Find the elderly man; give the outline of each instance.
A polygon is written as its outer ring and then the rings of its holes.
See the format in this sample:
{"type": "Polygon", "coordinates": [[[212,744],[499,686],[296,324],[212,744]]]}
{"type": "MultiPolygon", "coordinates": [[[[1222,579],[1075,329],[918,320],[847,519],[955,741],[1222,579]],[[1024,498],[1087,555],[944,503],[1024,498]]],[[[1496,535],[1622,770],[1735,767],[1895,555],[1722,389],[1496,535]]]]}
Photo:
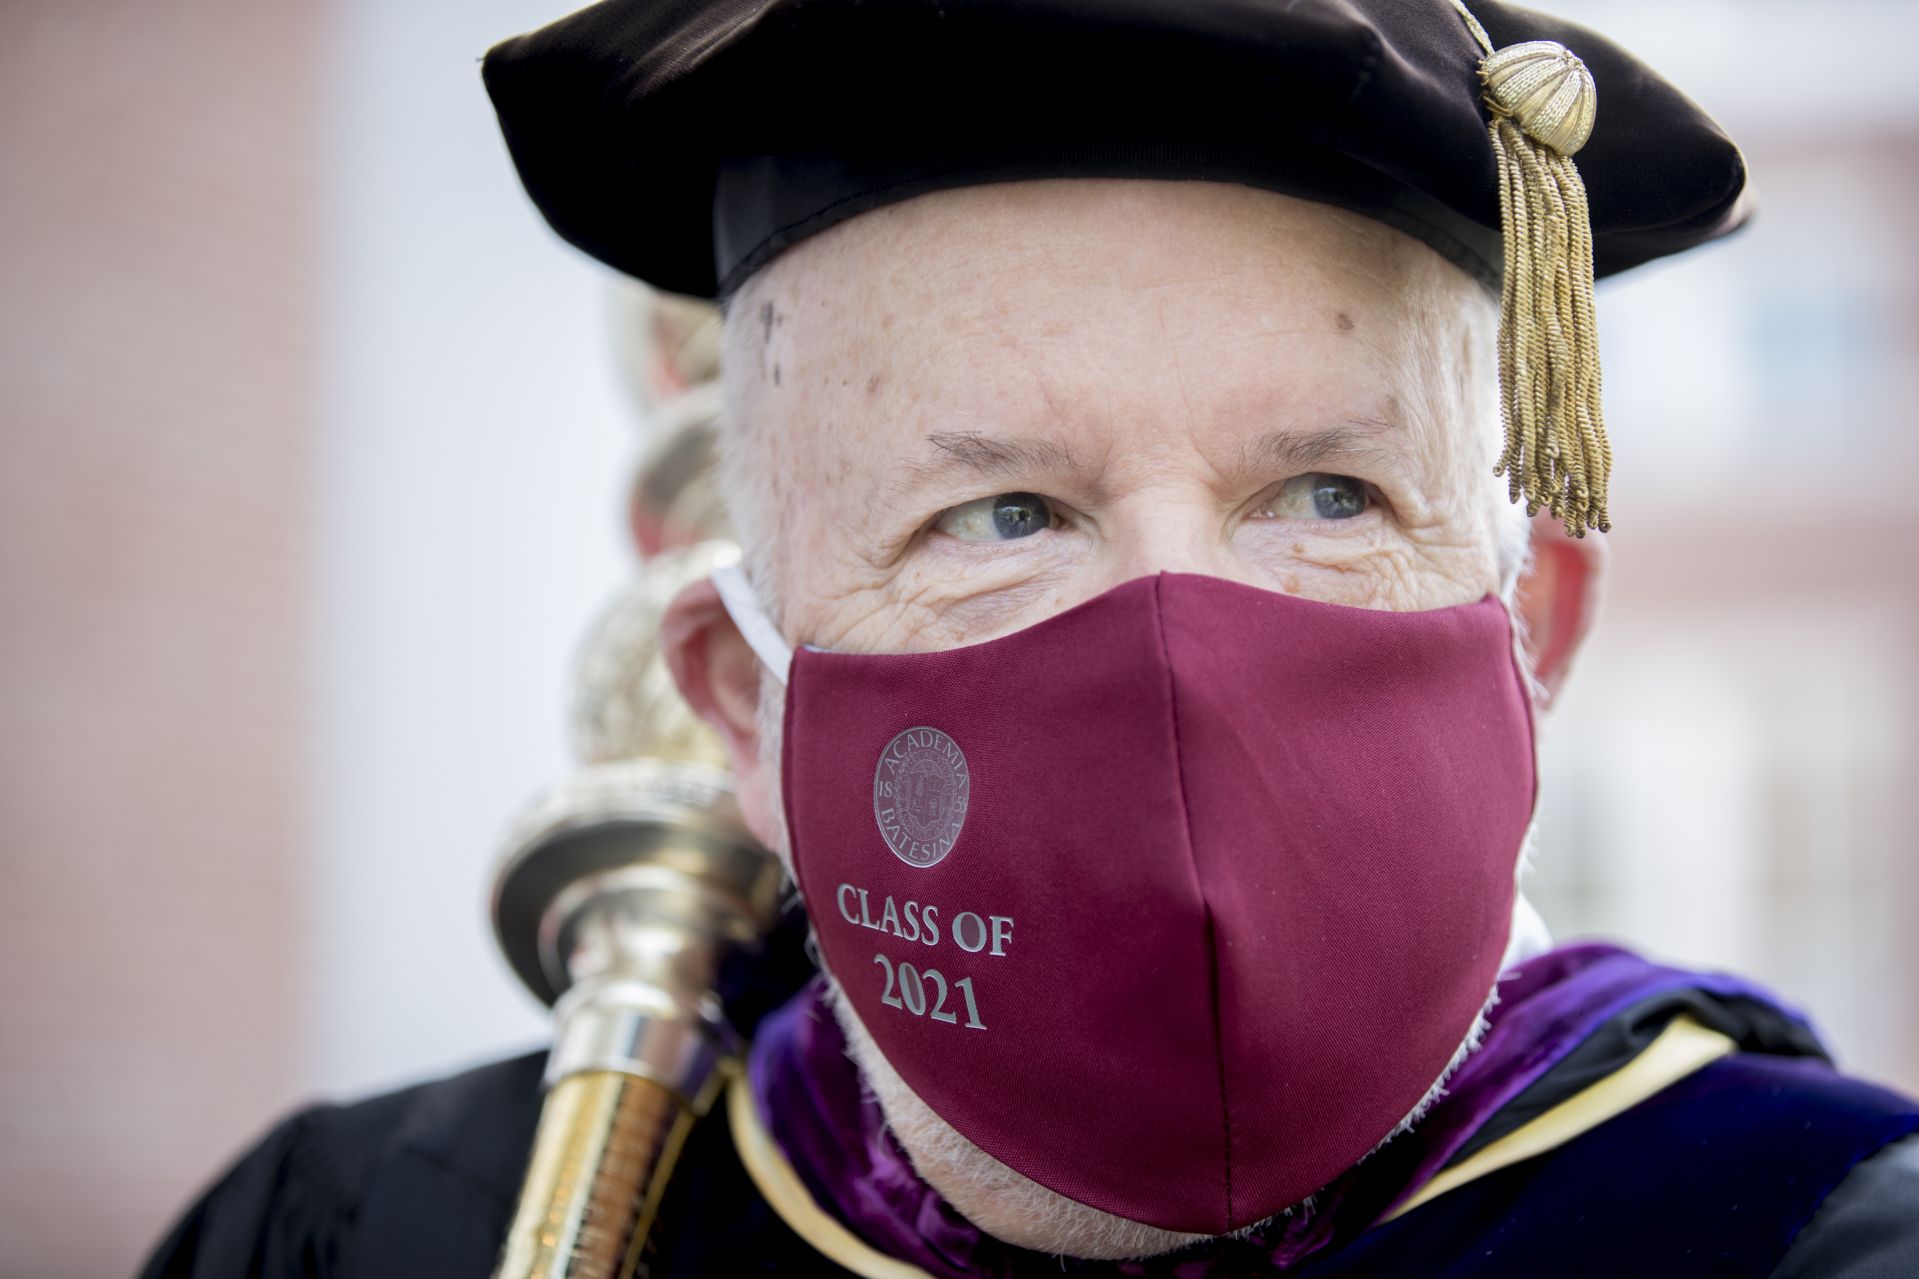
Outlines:
{"type": "MultiPolygon", "coordinates": [[[[1609,947],[1552,948],[1514,885],[1535,812],[1534,721],[1591,620],[1607,472],[1585,291],[1591,279],[1736,227],[1744,169],[1717,127],[1643,66],[1590,32],[1485,0],[1068,3],[668,4],[610,0],[492,52],[486,79],[528,188],[561,233],[623,271],[724,302],[724,485],[747,561],[675,599],[662,632],[680,689],[729,749],[747,824],[783,858],[805,901],[822,973],[757,1026],[741,1104],[699,1126],[662,1213],[652,1274],[1581,1274],[1889,1276],[1919,1274],[1919,1106],[1833,1071],[1802,1019],[1736,978],[1670,971],[1609,947]],[[1605,104],[1589,156],[1533,111],[1579,69],[1585,59],[1605,104]],[[1572,534],[1533,528],[1514,496],[1551,508],[1572,534]],[[1534,76],[1502,99],[1502,50],[1534,76]]],[[[203,1202],[154,1264],[159,1274],[476,1272],[497,1245],[536,1102],[533,1068],[520,1062],[286,1127],[203,1202]]]]}

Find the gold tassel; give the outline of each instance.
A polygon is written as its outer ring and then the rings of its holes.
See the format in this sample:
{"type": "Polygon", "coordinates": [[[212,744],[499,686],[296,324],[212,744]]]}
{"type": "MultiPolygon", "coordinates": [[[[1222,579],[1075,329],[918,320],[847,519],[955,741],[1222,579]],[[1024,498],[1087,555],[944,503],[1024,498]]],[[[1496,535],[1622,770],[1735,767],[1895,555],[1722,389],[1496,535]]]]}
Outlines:
{"type": "Polygon", "coordinates": [[[1585,190],[1572,156],[1590,136],[1596,110],[1596,87],[1584,63],[1556,41],[1530,41],[1494,50],[1485,31],[1460,0],[1452,0],[1484,50],[1479,72],[1491,118],[1488,130],[1497,161],[1505,262],[1498,358],[1505,446],[1494,472],[1506,476],[1512,501],[1524,499],[1529,516],[1547,508],[1578,538],[1589,528],[1611,529],[1606,507],[1612,452],[1604,430],[1593,294],[1592,235],[1585,190]]]}

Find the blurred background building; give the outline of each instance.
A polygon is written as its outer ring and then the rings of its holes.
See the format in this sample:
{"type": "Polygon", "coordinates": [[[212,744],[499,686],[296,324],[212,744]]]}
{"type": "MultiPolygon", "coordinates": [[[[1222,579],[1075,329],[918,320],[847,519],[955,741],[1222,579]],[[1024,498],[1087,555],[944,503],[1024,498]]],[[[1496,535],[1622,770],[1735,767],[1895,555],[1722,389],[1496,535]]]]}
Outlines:
{"type": "MultiPolygon", "coordinates": [[[[123,1274],[222,1162],[295,1104],[382,1088],[541,1042],[545,1022],[495,956],[483,921],[489,851],[504,822],[532,791],[563,772],[567,661],[588,620],[627,573],[623,502],[634,447],[609,274],[555,241],[519,192],[477,77],[483,49],[568,7],[540,0],[415,0],[256,5],[233,0],[19,0],[0,9],[0,922],[0,1272],[54,1277],[123,1274]]],[[[1755,175],[1760,217],[1735,240],[1602,289],[1609,415],[1619,453],[1609,610],[1547,729],[1545,819],[1532,891],[1558,933],[1620,937],[1667,958],[1746,971],[1810,1007],[1849,1067],[1919,1090],[1919,880],[1909,842],[1919,811],[1919,259],[1919,86],[1903,61],[1919,39],[1919,9],[1897,0],[1563,0],[1549,7],[1607,30],[1684,85],[1742,141],[1755,175]],[[1852,33],[1843,59],[1808,54],[1837,31],[1852,33]]]]}

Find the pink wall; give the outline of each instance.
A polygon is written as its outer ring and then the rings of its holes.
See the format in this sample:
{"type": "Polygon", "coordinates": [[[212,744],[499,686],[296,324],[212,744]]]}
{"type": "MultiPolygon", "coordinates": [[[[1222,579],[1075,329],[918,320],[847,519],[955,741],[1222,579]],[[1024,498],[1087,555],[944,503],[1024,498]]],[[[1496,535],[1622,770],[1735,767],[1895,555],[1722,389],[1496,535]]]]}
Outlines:
{"type": "Polygon", "coordinates": [[[282,1105],[301,990],[297,788],[301,743],[299,666],[304,454],[310,425],[315,7],[222,1],[89,3],[9,5],[0,20],[0,537],[0,1019],[0,1270],[51,1276],[124,1274],[199,1179],[282,1105]]]}

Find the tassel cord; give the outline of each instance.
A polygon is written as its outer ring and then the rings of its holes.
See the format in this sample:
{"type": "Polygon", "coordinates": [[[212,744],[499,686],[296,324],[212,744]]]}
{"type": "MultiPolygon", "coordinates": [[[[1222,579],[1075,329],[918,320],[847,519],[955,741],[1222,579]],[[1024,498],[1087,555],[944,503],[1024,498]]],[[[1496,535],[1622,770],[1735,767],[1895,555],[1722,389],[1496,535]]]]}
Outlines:
{"type": "Polygon", "coordinates": [[[1593,285],[1593,241],[1586,189],[1570,154],[1581,147],[1592,128],[1594,88],[1582,62],[1552,41],[1523,42],[1496,51],[1489,36],[1462,0],[1452,2],[1484,56],[1479,69],[1490,119],[1487,132],[1496,160],[1504,259],[1498,353],[1503,446],[1493,473],[1506,476],[1510,500],[1524,501],[1529,515],[1548,509],[1577,538],[1591,528],[1610,530],[1607,502],[1612,451],[1604,429],[1593,285]]]}
{"type": "Polygon", "coordinates": [[[1589,528],[1610,528],[1605,502],[1611,451],[1604,434],[1592,288],[1590,217],[1581,180],[1571,159],[1535,142],[1506,111],[1495,110],[1488,130],[1498,161],[1502,224],[1506,239],[1500,344],[1501,418],[1507,439],[1494,473],[1506,475],[1512,500],[1525,500],[1529,514],[1548,509],[1577,537],[1589,528]]]}

